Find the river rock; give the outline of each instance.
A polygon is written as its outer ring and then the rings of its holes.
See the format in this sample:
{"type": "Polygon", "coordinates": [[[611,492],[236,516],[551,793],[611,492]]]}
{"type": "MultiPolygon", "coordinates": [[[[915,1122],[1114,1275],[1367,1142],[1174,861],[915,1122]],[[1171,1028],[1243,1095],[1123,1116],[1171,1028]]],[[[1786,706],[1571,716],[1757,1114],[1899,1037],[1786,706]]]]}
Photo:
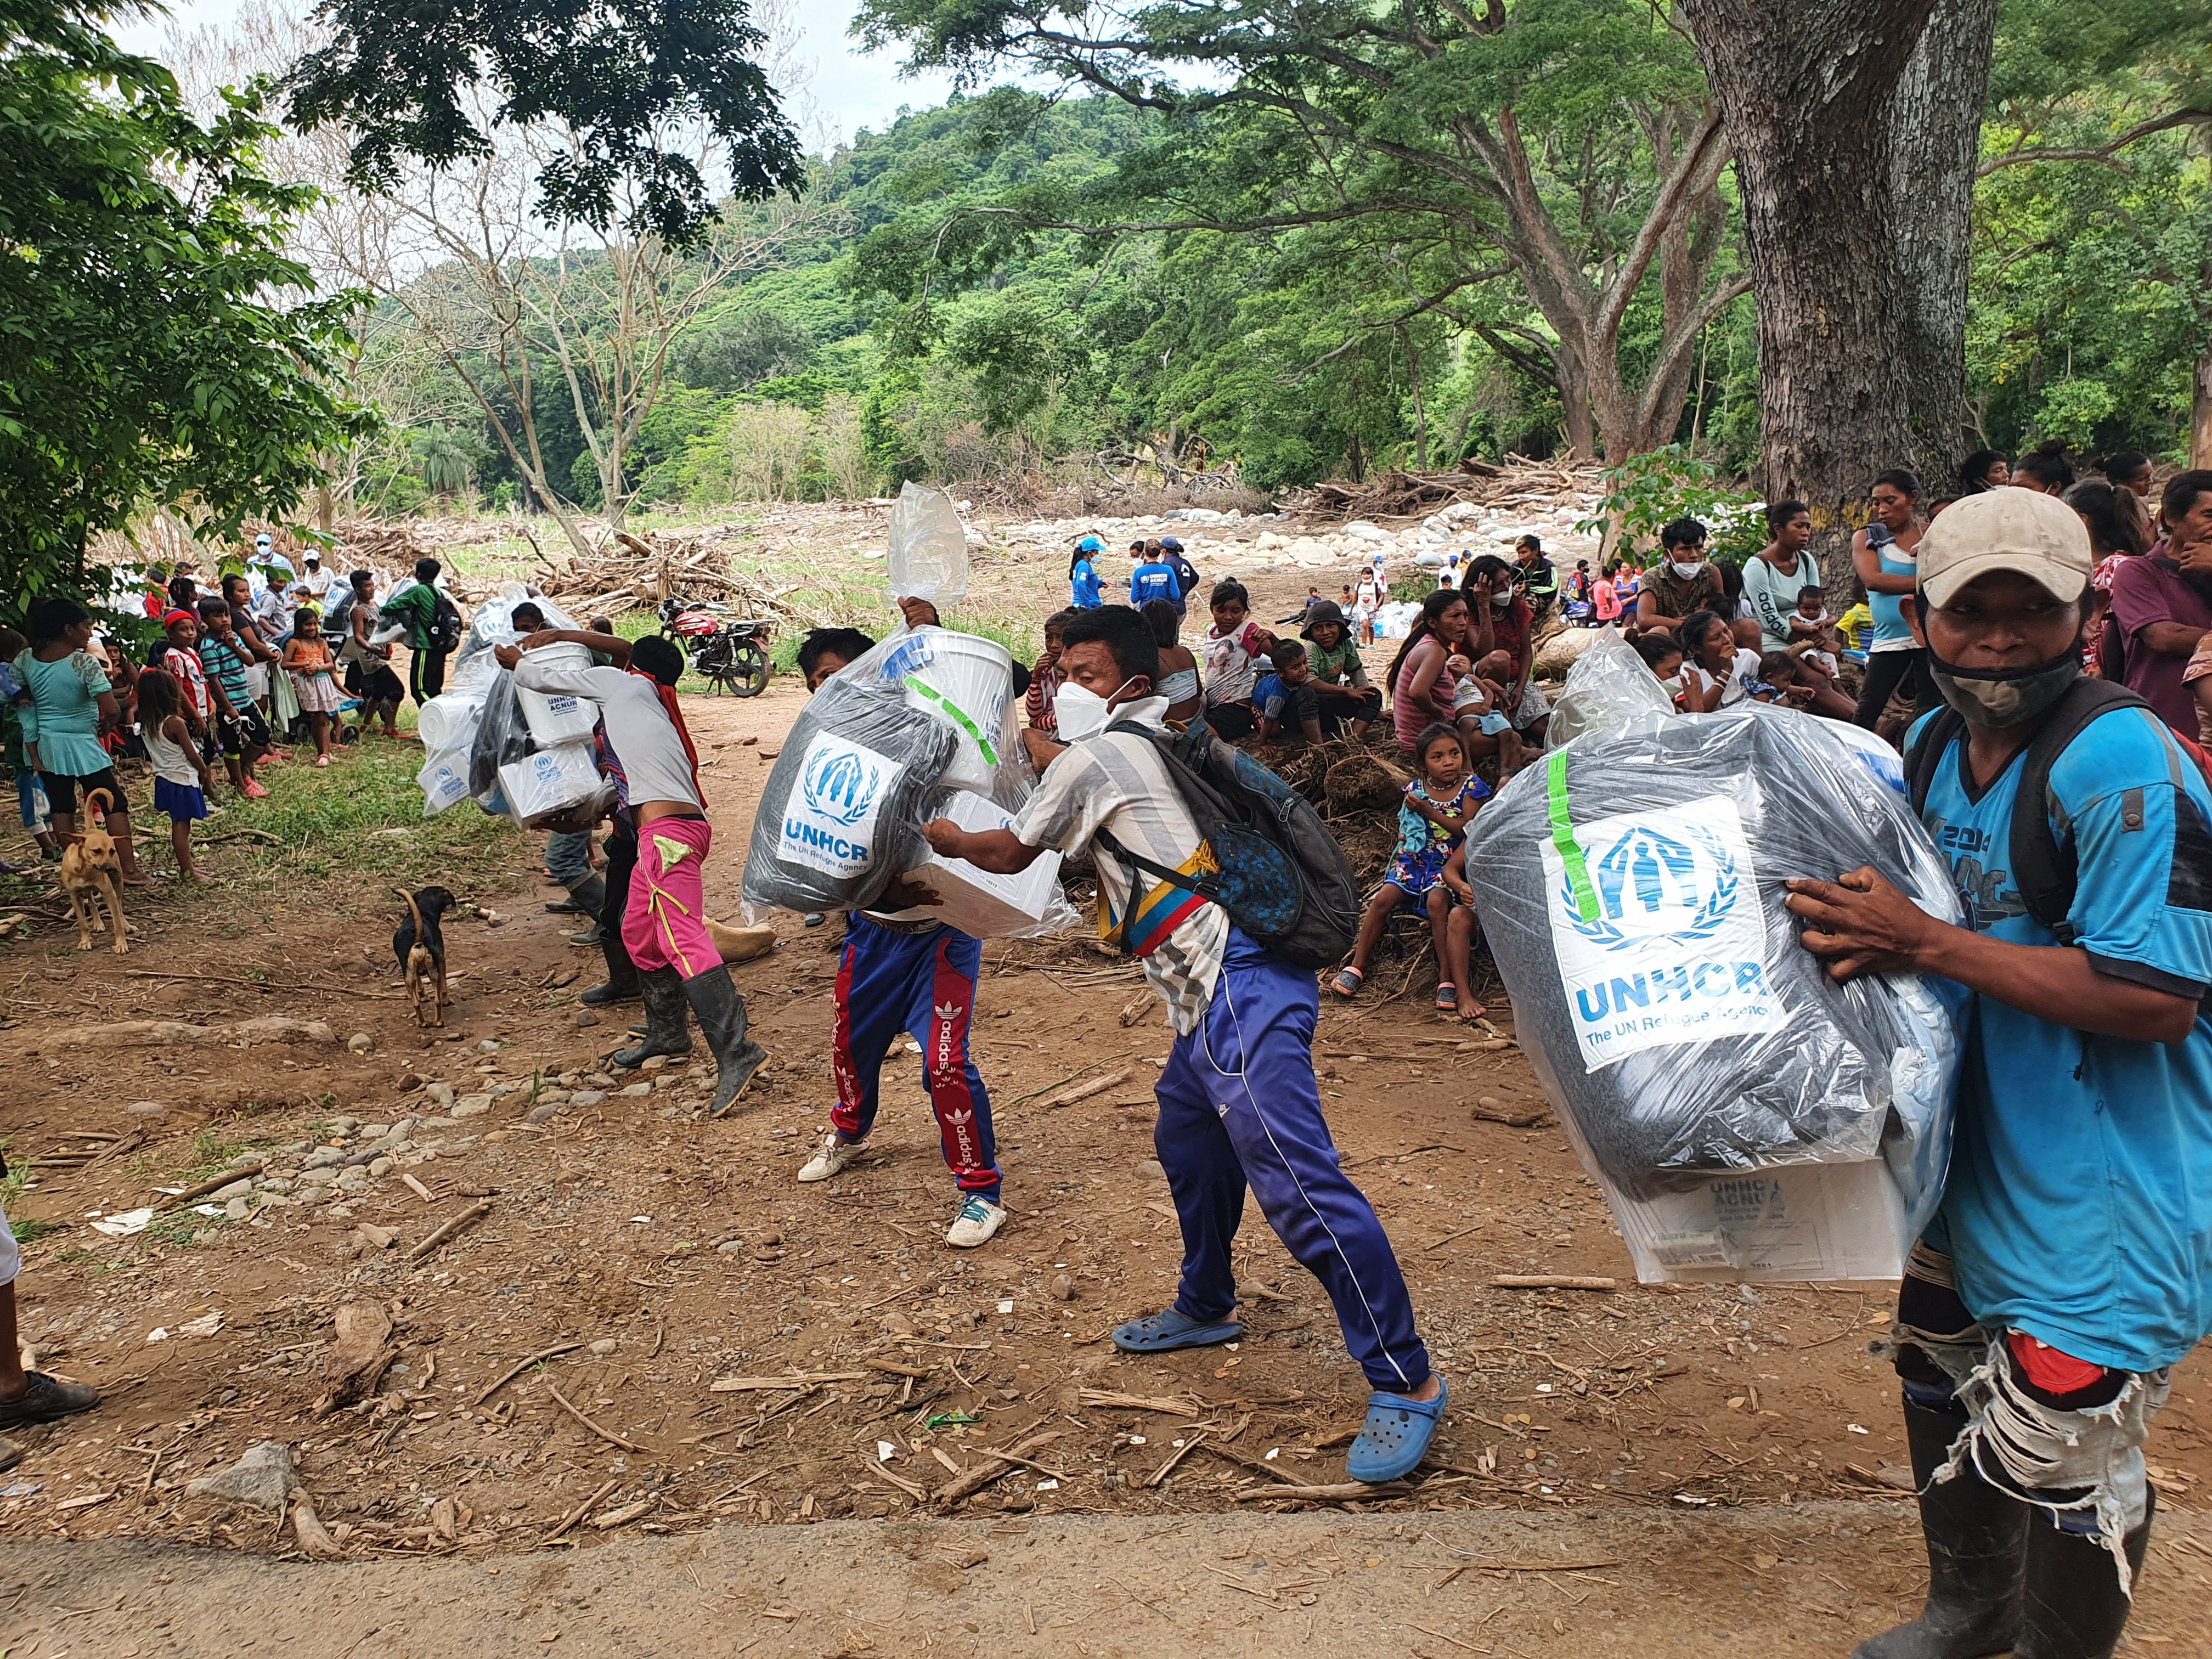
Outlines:
{"type": "Polygon", "coordinates": [[[289,1493],[296,1481],[287,1447],[272,1440],[251,1446],[233,1466],[214,1474],[189,1481],[186,1495],[214,1497],[248,1504],[280,1516],[285,1512],[289,1493]]]}

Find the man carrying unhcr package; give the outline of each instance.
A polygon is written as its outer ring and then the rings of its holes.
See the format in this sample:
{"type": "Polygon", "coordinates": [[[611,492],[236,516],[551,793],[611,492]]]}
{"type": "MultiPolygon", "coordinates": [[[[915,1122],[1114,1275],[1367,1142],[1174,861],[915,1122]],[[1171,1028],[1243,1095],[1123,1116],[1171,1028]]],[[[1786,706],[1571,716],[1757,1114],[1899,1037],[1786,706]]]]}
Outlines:
{"type": "Polygon", "coordinates": [[[1166,700],[1153,694],[1158,665],[1154,635],[1135,610],[1110,605],[1087,611],[1065,625],[1057,703],[1059,745],[1037,744],[1049,761],[1034,795],[1008,828],[975,834],[939,818],[925,831],[938,854],[1007,874],[1025,868],[1046,846],[1073,853],[1096,842],[1102,933],[1142,957],[1147,979],[1165,1000],[1177,1038],[1158,1085],[1155,1145],[1177,1210],[1186,1250],[1178,1295],[1170,1309],[1120,1327],[1112,1340],[1122,1352],[1146,1354],[1239,1339],[1231,1248],[1249,1184],[1278,1237],[1329,1292],[1344,1335],[1374,1391],[1347,1465],[1353,1479],[1380,1483],[1412,1473],[1428,1448],[1448,1397],[1418,1335],[1401,1270],[1370,1205],[1343,1174],[1322,1109],[1310,1053],[1318,1001],[1315,975],[1273,955],[1234,926],[1222,906],[1177,883],[1212,873],[1217,861],[1152,735],[1163,730],[1166,700]]]}
{"type": "Polygon", "coordinates": [[[2003,489],[1954,503],[1920,543],[1914,631],[1946,706],[1917,726],[1905,766],[1923,822],[1952,869],[1969,921],[1960,927],[1933,921],[1868,869],[1826,882],[1793,880],[1789,904],[1836,975],[1907,970],[1951,978],[1976,994],[1944,1206],[1915,1250],[1899,1292],[1894,1349],[1930,1567],[1930,1595],[1921,1619],[1861,1645],[1857,1659],[1955,1659],[2011,1651],[2019,1659],[2104,1659],[2121,1637],[2155,1510],[2142,1449],[2173,1365],[2212,1329],[2212,1029],[2202,1014],[2212,976],[2212,797],[2201,767],[2133,693],[2079,676],[2093,552],[2080,519],[2055,498],[2003,489]]]}

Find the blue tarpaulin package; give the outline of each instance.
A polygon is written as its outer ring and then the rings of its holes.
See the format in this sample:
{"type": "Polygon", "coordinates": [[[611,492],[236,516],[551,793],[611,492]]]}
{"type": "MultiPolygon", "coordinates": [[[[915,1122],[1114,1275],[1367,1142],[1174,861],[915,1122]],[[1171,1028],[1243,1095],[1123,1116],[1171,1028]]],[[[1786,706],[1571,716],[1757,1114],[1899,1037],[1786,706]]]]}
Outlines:
{"type": "Polygon", "coordinates": [[[1784,907],[1786,880],[1873,867],[1929,914],[1956,922],[1960,908],[1945,867],[1907,805],[1832,723],[1783,708],[1753,708],[1687,716],[1626,708],[1516,776],[1482,810],[1470,834],[1467,866],[1484,928],[1513,1002],[1517,1036],[1585,1166],[1600,1180],[1644,1281],[1893,1279],[1940,1200],[1948,1154],[1966,994],[1953,984],[1915,975],[1867,975],[1840,985],[1799,941],[1803,925],[1784,907]]]}

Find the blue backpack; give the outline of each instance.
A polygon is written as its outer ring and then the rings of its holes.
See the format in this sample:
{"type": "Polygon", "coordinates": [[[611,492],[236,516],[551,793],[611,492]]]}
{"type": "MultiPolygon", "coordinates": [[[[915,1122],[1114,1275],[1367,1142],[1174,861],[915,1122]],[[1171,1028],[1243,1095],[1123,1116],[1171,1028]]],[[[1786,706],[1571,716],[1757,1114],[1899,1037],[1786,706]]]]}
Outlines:
{"type": "Polygon", "coordinates": [[[1237,928],[1273,954],[1297,966],[1316,969],[1335,965],[1353,948],[1363,908],[1358,880],[1342,849],[1309,802],[1253,757],[1214,737],[1201,718],[1181,733],[1156,731],[1128,721],[1107,729],[1145,737],[1155,745],[1219,868],[1200,876],[1181,872],[1131,852],[1103,831],[1097,837],[1100,846],[1133,872],[1139,871],[1219,905],[1237,928]]]}

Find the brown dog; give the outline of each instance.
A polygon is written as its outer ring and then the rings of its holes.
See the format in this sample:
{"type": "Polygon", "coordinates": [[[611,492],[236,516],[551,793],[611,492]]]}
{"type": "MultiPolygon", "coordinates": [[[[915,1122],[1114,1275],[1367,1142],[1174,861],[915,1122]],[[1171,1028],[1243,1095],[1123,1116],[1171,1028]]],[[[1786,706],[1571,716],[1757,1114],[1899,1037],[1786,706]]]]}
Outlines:
{"type": "Polygon", "coordinates": [[[443,1025],[443,1009],[449,1000],[447,988],[446,955],[441,923],[442,915],[457,902],[453,896],[445,887],[432,885],[410,895],[403,890],[394,890],[408,906],[409,918],[395,933],[392,940],[395,955],[403,969],[409,996],[420,1025],[443,1025]],[[425,1020],[422,1003],[426,988],[432,1000],[431,1018],[425,1020]]]}
{"type": "Polygon", "coordinates": [[[127,951],[126,927],[121,907],[119,881],[120,866],[114,837],[104,829],[104,819],[113,803],[106,789],[94,789],[85,795],[84,830],[70,831],[62,837],[65,844],[59,866],[60,880],[72,904],[79,929],[81,951],[92,949],[92,933],[106,930],[108,921],[112,922],[113,951],[119,954],[127,951]],[[102,920],[98,905],[106,903],[106,921],[102,920]],[[100,803],[95,816],[94,801],[100,803]]]}

